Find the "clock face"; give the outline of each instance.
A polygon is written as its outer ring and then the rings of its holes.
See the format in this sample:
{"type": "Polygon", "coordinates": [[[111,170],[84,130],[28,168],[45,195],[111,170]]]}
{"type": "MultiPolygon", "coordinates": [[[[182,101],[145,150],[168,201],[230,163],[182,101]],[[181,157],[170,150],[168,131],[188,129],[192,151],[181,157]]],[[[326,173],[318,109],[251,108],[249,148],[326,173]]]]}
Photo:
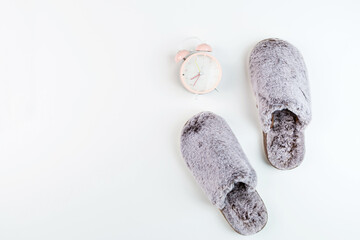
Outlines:
{"type": "Polygon", "coordinates": [[[215,89],[219,83],[221,79],[221,73],[222,75],[221,67],[218,61],[212,56],[203,52],[199,52],[201,53],[196,53],[189,56],[182,65],[180,72],[180,77],[182,82],[186,89],[194,93],[202,94],[207,93],[215,89]]]}

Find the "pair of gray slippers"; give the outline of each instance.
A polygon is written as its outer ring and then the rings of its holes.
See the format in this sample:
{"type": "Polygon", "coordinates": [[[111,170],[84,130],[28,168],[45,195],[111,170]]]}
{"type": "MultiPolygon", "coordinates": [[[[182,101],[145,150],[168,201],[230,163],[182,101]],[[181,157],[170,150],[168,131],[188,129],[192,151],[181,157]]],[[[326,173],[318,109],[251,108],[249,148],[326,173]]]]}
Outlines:
{"type": "MultiPolygon", "coordinates": [[[[188,167],[199,184],[212,203],[218,208],[235,231],[243,235],[250,235],[258,232],[265,226],[268,218],[266,207],[256,190],[257,177],[237,139],[229,126],[223,118],[211,112],[201,112],[186,122],[181,135],[181,151],[188,167]]],[[[251,81],[259,113],[262,130],[266,156],[271,165],[278,169],[292,169],[300,165],[304,157],[304,130],[310,121],[311,117],[309,86],[306,67],[303,58],[297,49],[288,42],[277,39],[267,39],[258,43],[251,52],[249,60],[249,69],[251,81]]]]}

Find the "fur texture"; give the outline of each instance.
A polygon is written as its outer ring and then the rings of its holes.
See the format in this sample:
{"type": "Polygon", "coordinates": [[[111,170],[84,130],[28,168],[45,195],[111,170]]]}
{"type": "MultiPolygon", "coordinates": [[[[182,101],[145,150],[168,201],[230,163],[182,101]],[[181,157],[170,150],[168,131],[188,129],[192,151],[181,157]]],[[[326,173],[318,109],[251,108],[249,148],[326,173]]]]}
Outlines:
{"type": "Polygon", "coordinates": [[[280,169],[290,169],[296,167],[302,162],[305,152],[303,131],[311,119],[310,93],[306,67],[303,59],[299,51],[289,43],[285,41],[277,39],[267,39],[258,43],[251,52],[249,61],[250,77],[256,100],[259,110],[260,120],[265,139],[264,138],[265,147],[268,159],[273,166],[280,169]]]}
{"type": "Polygon", "coordinates": [[[221,210],[232,227],[239,233],[246,235],[255,233],[263,228],[267,220],[267,213],[264,205],[261,199],[255,190],[257,180],[256,173],[249,163],[241,147],[229,126],[222,118],[210,112],[202,112],[192,117],[184,126],[181,137],[181,151],[187,165],[195,178],[211,202],[221,210]],[[239,188],[240,185],[244,187],[239,188]]]}
{"type": "Polygon", "coordinates": [[[257,191],[249,191],[247,186],[242,183],[236,183],[234,188],[227,196],[225,202],[225,206],[222,210],[223,214],[235,231],[243,235],[250,235],[255,233],[261,230],[266,224],[268,215],[264,204],[257,191]]]}
{"type": "Polygon", "coordinates": [[[265,146],[268,151],[267,157],[270,163],[275,167],[279,169],[292,169],[296,167],[301,163],[304,156],[304,136],[303,132],[300,128],[300,125],[295,114],[287,110],[283,110],[274,112],[273,117],[273,122],[271,131],[265,136],[266,140],[265,146]]]}

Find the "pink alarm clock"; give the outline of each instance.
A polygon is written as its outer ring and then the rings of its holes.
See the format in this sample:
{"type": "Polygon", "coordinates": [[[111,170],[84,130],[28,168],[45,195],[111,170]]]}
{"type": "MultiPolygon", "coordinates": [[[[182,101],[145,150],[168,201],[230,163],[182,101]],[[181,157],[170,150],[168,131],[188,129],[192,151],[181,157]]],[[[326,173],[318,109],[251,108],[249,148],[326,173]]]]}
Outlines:
{"type": "Polygon", "coordinates": [[[222,71],[221,67],[217,59],[213,56],[208,53],[212,51],[212,49],[210,46],[204,43],[197,46],[196,50],[191,52],[186,50],[181,50],[176,54],[175,61],[178,62],[184,60],[180,69],[180,78],[183,85],[187,90],[193,93],[198,94],[203,94],[208,93],[215,89],[221,81],[222,71]]]}

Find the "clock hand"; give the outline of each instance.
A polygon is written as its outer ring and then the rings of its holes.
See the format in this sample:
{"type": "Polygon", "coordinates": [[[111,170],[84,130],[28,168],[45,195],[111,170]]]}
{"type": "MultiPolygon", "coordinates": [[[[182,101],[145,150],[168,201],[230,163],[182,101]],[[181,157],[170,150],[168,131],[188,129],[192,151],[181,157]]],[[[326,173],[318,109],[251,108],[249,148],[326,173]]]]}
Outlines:
{"type": "Polygon", "coordinates": [[[193,85],[194,87],[200,77],[200,74],[198,74],[198,77],[194,83],[193,85]]]}
{"type": "Polygon", "coordinates": [[[195,62],[198,69],[199,73],[201,72],[199,67],[197,63],[197,59],[195,59],[195,62]]]}
{"type": "Polygon", "coordinates": [[[197,74],[197,75],[190,79],[193,80],[195,78],[200,76],[200,73],[197,74]]]}

